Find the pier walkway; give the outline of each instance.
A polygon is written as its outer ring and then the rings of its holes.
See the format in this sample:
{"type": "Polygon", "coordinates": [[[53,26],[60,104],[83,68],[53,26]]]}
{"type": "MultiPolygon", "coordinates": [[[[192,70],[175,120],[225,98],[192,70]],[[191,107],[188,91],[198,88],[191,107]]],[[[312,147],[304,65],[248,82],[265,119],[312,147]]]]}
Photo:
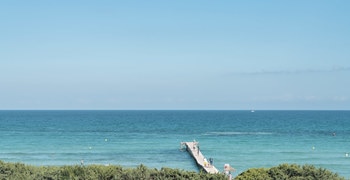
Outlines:
{"type": "Polygon", "coordinates": [[[198,142],[194,141],[195,142],[181,142],[181,146],[182,148],[185,144],[187,150],[189,153],[195,160],[198,166],[204,170],[204,171],[208,173],[213,174],[219,173],[219,171],[212,165],[209,162],[205,161],[205,157],[204,156],[199,149],[198,142]]]}

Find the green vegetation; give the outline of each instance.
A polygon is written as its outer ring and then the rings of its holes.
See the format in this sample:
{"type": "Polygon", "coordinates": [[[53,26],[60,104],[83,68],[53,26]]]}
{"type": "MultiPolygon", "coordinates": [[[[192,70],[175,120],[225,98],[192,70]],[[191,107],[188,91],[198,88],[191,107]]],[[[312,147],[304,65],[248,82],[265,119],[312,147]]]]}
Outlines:
{"type": "Polygon", "coordinates": [[[250,169],[238,175],[235,179],[236,180],[343,180],[346,178],[341,177],[337,174],[323,168],[317,168],[311,165],[307,165],[301,166],[294,164],[288,165],[290,164],[283,164],[276,167],[269,168],[256,168],[250,169]]]}
{"type": "Polygon", "coordinates": [[[41,167],[26,165],[19,163],[7,163],[0,161],[0,180],[70,180],[118,180],[122,179],[131,180],[174,180],[189,179],[200,180],[204,179],[213,180],[222,180],[227,179],[224,175],[220,174],[208,174],[201,172],[200,173],[181,170],[168,168],[154,169],[148,168],[142,164],[136,168],[124,168],[120,166],[116,166],[112,165],[108,166],[99,165],[79,166],[43,166],[41,167]]]}
{"type": "MultiPolygon", "coordinates": [[[[200,180],[204,179],[211,180],[227,180],[226,176],[222,174],[208,174],[201,172],[200,173],[168,168],[154,169],[148,168],[142,164],[136,168],[124,168],[120,166],[110,165],[112,166],[95,165],[83,166],[44,166],[40,167],[36,166],[26,165],[19,163],[7,163],[0,161],[0,180],[57,180],[112,180],[116,179],[147,180],[174,180],[189,179],[200,180]]],[[[283,164],[276,167],[270,168],[256,168],[250,169],[238,175],[235,180],[280,180],[317,180],[321,179],[334,180],[342,180],[345,179],[323,168],[315,168],[314,166],[306,165],[303,166],[283,164]]]]}

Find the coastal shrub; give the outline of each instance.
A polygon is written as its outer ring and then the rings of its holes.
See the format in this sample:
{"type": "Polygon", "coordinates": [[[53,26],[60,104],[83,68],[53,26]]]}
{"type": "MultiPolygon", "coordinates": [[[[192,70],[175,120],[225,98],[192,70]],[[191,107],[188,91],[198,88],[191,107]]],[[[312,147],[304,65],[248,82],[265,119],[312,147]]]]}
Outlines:
{"type": "MultiPolygon", "coordinates": [[[[32,166],[19,163],[7,163],[0,161],[0,180],[79,180],[138,180],[142,179],[147,180],[185,180],[189,179],[194,180],[227,180],[227,177],[223,174],[209,174],[202,171],[198,173],[197,172],[168,168],[154,169],[148,168],[142,164],[135,168],[123,168],[120,166],[109,165],[111,166],[96,165],[82,166],[75,165],[71,166],[32,166]]],[[[278,166],[267,169],[265,168],[253,168],[239,174],[235,179],[238,180],[291,180],[317,180],[321,179],[334,180],[345,180],[337,174],[322,168],[316,168],[310,165],[299,166],[294,164],[290,165],[284,164],[278,166]]]]}
{"type": "Polygon", "coordinates": [[[262,179],[271,180],[345,180],[345,178],[341,177],[337,174],[323,168],[317,168],[314,166],[310,165],[306,165],[302,166],[294,164],[282,164],[280,165],[269,169],[259,168],[255,168],[249,169],[246,171],[238,175],[235,179],[236,180],[250,180],[248,179],[255,180],[264,180],[262,179]]]}
{"type": "Polygon", "coordinates": [[[236,177],[235,180],[272,180],[268,173],[268,169],[262,168],[254,168],[250,169],[246,170],[248,171],[243,172],[236,177]]]}
{"type": "MultiPolygon", "coordinates": [[[[119,166],[109,166],[95,165],[91,165],[89,166],[84,166],[83,165],[82,170],[84,170],[84,179],[121,179],[123,169],[119,166]]],[[[81,175],[80,177],[82,177],[81,175]]]]}

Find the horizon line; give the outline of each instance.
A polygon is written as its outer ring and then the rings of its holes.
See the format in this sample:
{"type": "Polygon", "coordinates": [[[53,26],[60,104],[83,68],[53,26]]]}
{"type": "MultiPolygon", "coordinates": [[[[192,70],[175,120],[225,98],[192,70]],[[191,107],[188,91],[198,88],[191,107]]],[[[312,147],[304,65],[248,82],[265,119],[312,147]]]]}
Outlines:
{"type": "Polygon", "coordinates": [[[255,111],[253,112],[258,111],[350,111],[350,109],[0,109],[0,111],[255,111]]]}

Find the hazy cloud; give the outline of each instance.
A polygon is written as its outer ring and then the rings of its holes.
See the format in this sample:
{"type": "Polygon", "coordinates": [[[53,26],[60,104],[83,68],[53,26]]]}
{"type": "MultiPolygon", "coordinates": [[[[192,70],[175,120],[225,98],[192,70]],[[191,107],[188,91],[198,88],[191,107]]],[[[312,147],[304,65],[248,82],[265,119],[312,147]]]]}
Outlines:
{"type": "Polygon", "coordinates": [[[334,68],[324,69],[305,69],[287,70],[263,70],[252,72],[234,72],[233,74],[253,75],[270,75],[291,74],[297,74],[312,73],[316,73],[335,72],[340,72],[349,71],[350,73],[350,67],[332,67],[334,68]]]}
{"type": "Polygon", "coordinates": [[[335,96],[334,98],[333,96],[333,101],[340,102],[345,102],[349,100],[349,98],[345,96],[335,96]]]}

